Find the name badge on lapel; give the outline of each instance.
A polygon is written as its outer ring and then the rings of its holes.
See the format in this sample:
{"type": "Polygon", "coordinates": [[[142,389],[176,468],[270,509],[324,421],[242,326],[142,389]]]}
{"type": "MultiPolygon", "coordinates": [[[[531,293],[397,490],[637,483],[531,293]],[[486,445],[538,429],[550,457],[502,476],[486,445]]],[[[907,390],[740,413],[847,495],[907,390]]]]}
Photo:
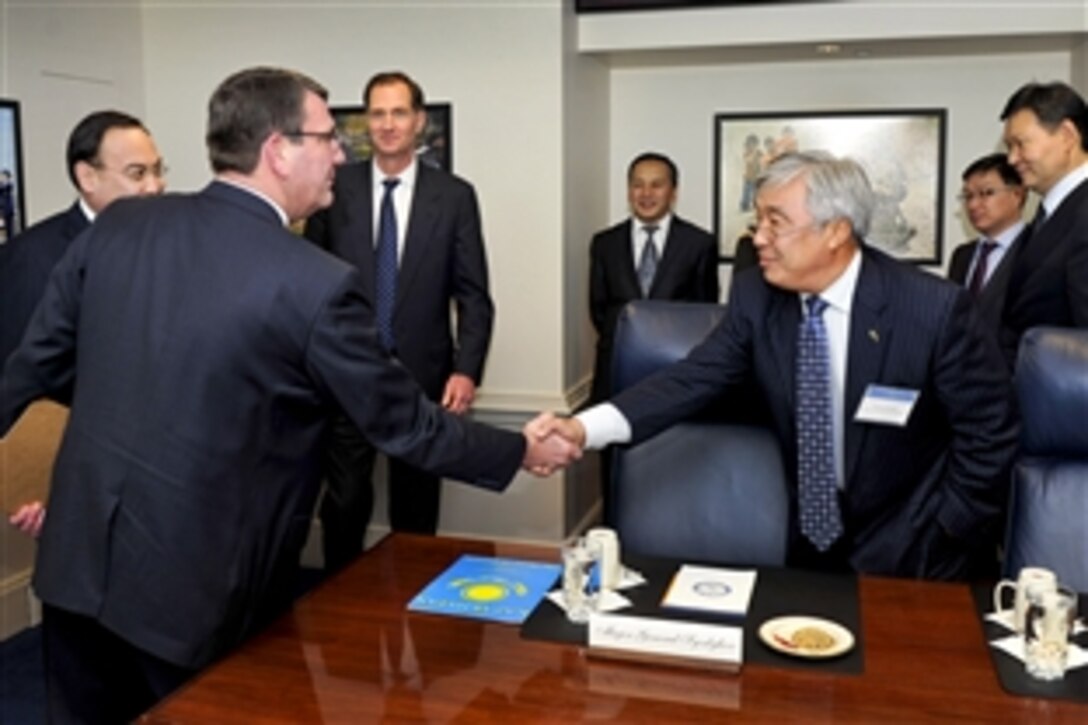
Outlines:
{"type": "Polygon", "coordinates": [[[919,396],[919,391],[903,388],[870,384],[867,388],[855,414],[855,421],[861,422],[896,426],[901,427],[905,426],[916,403],[919,396]]]}

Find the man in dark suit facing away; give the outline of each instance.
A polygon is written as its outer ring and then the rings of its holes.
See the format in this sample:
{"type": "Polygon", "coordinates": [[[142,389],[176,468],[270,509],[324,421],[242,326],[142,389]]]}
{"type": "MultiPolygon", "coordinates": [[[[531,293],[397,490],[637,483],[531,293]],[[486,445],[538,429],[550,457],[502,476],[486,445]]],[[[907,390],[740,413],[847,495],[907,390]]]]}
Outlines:
{"type": "Polygon", "coordinates": [[[741,274],[734,280],[723,321],[687,357],[572,419],[543,415],[529,425],[531,435],[560,434],[590,449],[613,443],[638,442],[700,411],[733,385],[750,378],[765,401],[791,482],[790,565],[942,579],[973,577],[991,565],[994,539],[1002,524],[1008,477],[1018,438],[1010,381],[992,337],[983,332],[964,289],[889,257],[863,242],[873,210],[873,191],[859,164],[817,152],[783,154],[759,178],[756,197],[757,227],[755,238],[762,274],[741,274]]]}
{"type": "Polygon", "coordinates": [[[0,366],[17,345],[42,294],[50,273],[73,239],[91,223],[95,216],[115,200],[122,197],[160,194],[164,188],[164,168],[163,161],[149,132],[137,118],[117,111],[97,111],[83,118],[69,134],[66,152],[68,174],[80,197],[69,208],[35,224],[0,248],[0,366]]]}
{"type": "Polygon", "coordinates": [[[1005,123],[1004,135],[1010,163],[1016,168],[1027,187],[1041,195],[1040,207],[1028,234],[1019,245],[1009,279],[999,341],[1010,367],[1014,366],[1020,338],[1027,329],[1037,326],[1088,327],[1088,106],[1077,92],[1063,82],[1049,84],[1029,83],[1017,90],[1009,99],[1001,115],[1005,123]]]}
{"type": "Polygon", "coordinates": [[[1018,242],[1025,229],[1021,216],[1026,197],[1026,190],[1017,171],[1008,162],[1005,154],[995,153],[980,158],[971,163],[962,174],[963,185],[960,197],[972,227],[980,234],[977,239],[960,245],[953,251],[948,274],[951,280],[964,286],[975,301],[981,322],[996,335],[1001,321],[1008,281],[1018,242]]]}
{"type": "MultiPolygon", "coordinates": [[[[363,93],[374,159],[344,166],[337,170],[336,199],[330,208],[309,218],[304,234],[318,245],[355,266],[361,273],[365,297],[374,309],[383,345],[405,365],[428,395],[452,413],[463,414],[471,407],[481,380],[491,335],[494,313],[476,195],[470,183],[417,160],[417,143],[426,123],[423,92],[415,81],[402,72],[383,72],[371,77],[363,93]],[[455,331],[451,331],[451,302],[456,316],[455,331]]],[[[372,476],[375,460],[375,448],[347,419],[335,424],[328,449],[326,491],[320,508],[326,569],[337,569],[360,553],[373,506],[372,476]]],[[[389,458],[389,519],[392,530],[434,534],[438,525],[441,479],[396,456],[389,458]]]]}
{"type": "MultiPolygon", "coordinates": [[[[718,251],[716,240],[710,233],[676,216],[673,211],[677,196],[678,171],[674,161],[662,154],[647,151],[632,159],[627,170],[628,202],[631,214],[628,219],[595,235],[590,244],[590,316],[597,334],[596,355],[590,403],[602,402],[611,395],[611,363],[615,329],[620,312],[632,300],[651,299],[698,302],[719,302],[718,251]]],[[[603,519],[609,522],[611,507],[611,457],[607,450],[600,457],[603,519]]]]}
{"type": "Polygon", "coordinates": [[[423,468],[500,491],[522,464],[544,474],[573,450],[546,449],[518,434],[475,424],[442,410],[425,397],[409,373],[380,346],[358,271],[295,236],[285,226],[332,202],[334,169],[345,158],[320,84],[290,71],[257,67],[231,76],[216,89],[209,104],[207,143],[216,179],[200,193],[116,201],[78,238],[57,266],[20,347],[9,358],[0,381],[0,432],[6,432],[30,401],[47,396],[72,406],[56,465],[32,583],[43,604],[43,631],[51,722],[126,722],[267,622],[289,601],[321,474],[321,445],[332,413],[341,410],[378,446],[423,468]]]}

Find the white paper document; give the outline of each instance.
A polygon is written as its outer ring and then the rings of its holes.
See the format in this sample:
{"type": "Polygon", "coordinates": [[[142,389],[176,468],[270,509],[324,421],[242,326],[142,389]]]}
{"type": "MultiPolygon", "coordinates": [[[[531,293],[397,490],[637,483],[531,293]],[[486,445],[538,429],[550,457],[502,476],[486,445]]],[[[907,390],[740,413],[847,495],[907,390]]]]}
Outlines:
{"type": "Polygon", "coordinates": [[[744,616],[747,612],[756,580],[756,570],[738,570],[687,565],[683,565],[675,575],[662,601],[662,606],[744,616]]]}

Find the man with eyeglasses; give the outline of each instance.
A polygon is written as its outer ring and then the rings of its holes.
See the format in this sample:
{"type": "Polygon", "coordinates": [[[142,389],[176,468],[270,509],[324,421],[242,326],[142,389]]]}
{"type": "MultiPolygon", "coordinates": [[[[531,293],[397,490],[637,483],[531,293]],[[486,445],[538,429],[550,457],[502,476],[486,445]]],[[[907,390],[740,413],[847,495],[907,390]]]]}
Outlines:
{"type": "Polygon", "coordinates": [[[88,226],[101,211],[118,198],[163,193],[165,167],[150,133],[137,118],[121,112],[109,110],[91,113],[79,122],[69,136],[66,153],[68,174],[79,195],[71,207],[32,226],[0,248],[0,365],[16,347],[41,296],[51,271],[76,236],[88,226]]]}
{"type": "Polygon", "coordinates": [[[1028,329],[1035,326],[1088,327],[1088,104],[1072,87],[1060,82],[1042,84],[1033,82],[1023,86],[1011,96],[1001,114],[1009,161],[1022,177],[1025,185],[1041,196],[1036,215],[1015,256],[999,333],[999,341],[1010,368],[1014,366],[1021,336],[1028,329]]]}
{"type": "Polygon", "coordinates": [[[966,287],[976,304],[980,318],[984,325],[996,335],[1000,324],[1015,249],[1025,228],[1021,217],[1026,198],[1026,192],[1019,174],[1008,162],[1005,154],[995,153],[980,158],[971,163],[962,174],[963,188],[959,196],[972,226],[980,235],[978,239],[960,245],[953,251],[948,272],[949,279],[966,287]]]}
{"type": "Polygon", "coordinates": [[[192,674],[246,639],[290,603],[320,481],[320,451],[332,412],[342,409],[375,444],[427,469],[495,491],[504,489],[521,466],[545,475],[578,451],[454,416],[427,399],[410,375],[380,347],[359,272],[289,232],[286,225],[332,203],[335,167],[344,161],[321,85],[306,76],[280,68],[251,68],[231,75],[211,94],[205,138],[215,179],[198,193],[114,202],[75,242],[57,265],[23,340],[0,376],[0,434],[4,434],[30,401],[43,397],[71,401],[71,413],[52,475],[49,515],[41,532],[33,584],[42,602],[49,722],[129,722],[192,674]]]}
{"type": "MultiPolygon", "coordinates": [[[[467,412],[475,400],[491,338],[494,313],[477,199],[473,187],[463,179],[418,161],[419,140],[427,122],[422,88],[404,72],[380,72],[369,79],[362,94],[374,158],[338,168],[334,204],[307,220],[305,236],[360,269],[384,346],[403,363],[431,398],[456,415],[467,412]],[[451,331],[451,306],[456,320],[451,331]]],[[[374,496],[371,479],[376,451],[346,418],[333,426],[328,449],[326,491],[320,506],[326,570],[335,570],[359,555],[371,516],[374,496]]],[[[441,479],[393,457],[389,461],[389,524],[394,531],[434,534],[438,525],[441,479]]]]}
{"type": "Polygon", "coordinates": [[[565,419],[545,413],[529,424],[530,433],[542,438],[554,432],[590,450],[614,443],[637,443],[715,403],[733,403],[731,387],[751,380],[767,407],[790,481],[791,510],[788,561],[792,566],[938,579],[967,579],[992,573],[995,538],[1002,527],[1008,477],[1019,437],[1011,385],[994,340],[982,330],[964,289],[896,260],[864,242],[873,213],[874,193],[859,164],[820,152],[787,153],[772,163],[757,181],[755,242],[762,274],[740,274],[734,279],[723,321],[686,358],[618,394],[610,402],[565,419]]]}

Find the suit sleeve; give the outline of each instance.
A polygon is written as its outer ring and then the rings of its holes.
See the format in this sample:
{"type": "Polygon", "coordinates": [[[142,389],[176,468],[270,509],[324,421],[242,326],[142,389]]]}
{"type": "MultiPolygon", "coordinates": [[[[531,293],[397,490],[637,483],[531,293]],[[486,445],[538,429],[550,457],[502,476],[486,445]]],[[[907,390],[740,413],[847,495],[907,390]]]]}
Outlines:
{"type": "Polygon", "coordinates": [[[940,336],[934,363],[934,380],[937,394],[944,410],[952,433],[949,464],[946,470],[942,502],[936,516],[943,529],[954,537],[965,538],[979,532],[981,525],[998,524],[1005,504],[1011,466],[1016,453],[1019,431],[1011,380],[993,340],[984,333],[982,325],[975,317],[968,294],[961,291],[957,295],[940,336]]]}
{"type": "Polygon", "coordinates": [[[456,347],[453,371],[471,377],[477,385],[481,382],[492,333],[494,314],[494,306],[489,290],[488,268],[481,228],[479,208],[474,189],[466,184],[462,197],[458,199],[452,293],[457,313],[456,332],[456,347]]]}
{"type": "Polygon", "coordinates": [[[352,420],[370,442],[385,453],[435,474],[459,479],[483,487],[498,490],[505,488],[515,475],[525,454],[524,435],[483,425],[445,411],[428,399],[407,369],[382,351],[359,288],[357,272],[352,271],[338,289],[334,291],[313,325],[306,356],[311,376],[326,393],[352,420]]]}
{"type": "Polygon", "coordinates": [[[70,405],[75,377],[77,331],[85,258],[90,231],[85,231],[74,241],[70,250],[53,269],[40,302],[31,318],[21,344],[9,357],[0,377],[0,436],[7,432],[29,404],[40,398],[49,398],[65,405],[70,405]]]}
{"type": "Polygon", "coordinates": [[[708,235],[703,245],[697,261],[696,272],[698,276],[697,301],[720,303],[720,292],[718,268],[718,250],[717,243],[714,237],[708,235]]]}
{"type": "Polygon", "coordinates": [[[591,321],[599,336],[606,330],[606,320],[609,295],[607,282],[605,252],[603,248],[605,244],[601,235],[596,235],[590,243],[590,278],[589,301],[591,321]]]}
{"type": "Polygon", "coordinates": [[[1076,236],[1072,241],[1072,249],[1067,267],[1065,271],[1067,292],[1074,326],[1081,328],[1088,328],[1088,205],[1079,212],[1081,217],[1073,228],[1073,232],[1076,236]]]}
{"type": "Polygon", "coordinates": [[[712,403],[731,386],[744,382],[748,377],[752,358],[753,318],[746,310],[746,295],[737,291],[739,286],[734,284],[725,315],[704,341],[695,347],[687,357],[661,370],[620,393],[611,401],[631,424],[633,443],[637,443],[698,412],[712,403]]]}

